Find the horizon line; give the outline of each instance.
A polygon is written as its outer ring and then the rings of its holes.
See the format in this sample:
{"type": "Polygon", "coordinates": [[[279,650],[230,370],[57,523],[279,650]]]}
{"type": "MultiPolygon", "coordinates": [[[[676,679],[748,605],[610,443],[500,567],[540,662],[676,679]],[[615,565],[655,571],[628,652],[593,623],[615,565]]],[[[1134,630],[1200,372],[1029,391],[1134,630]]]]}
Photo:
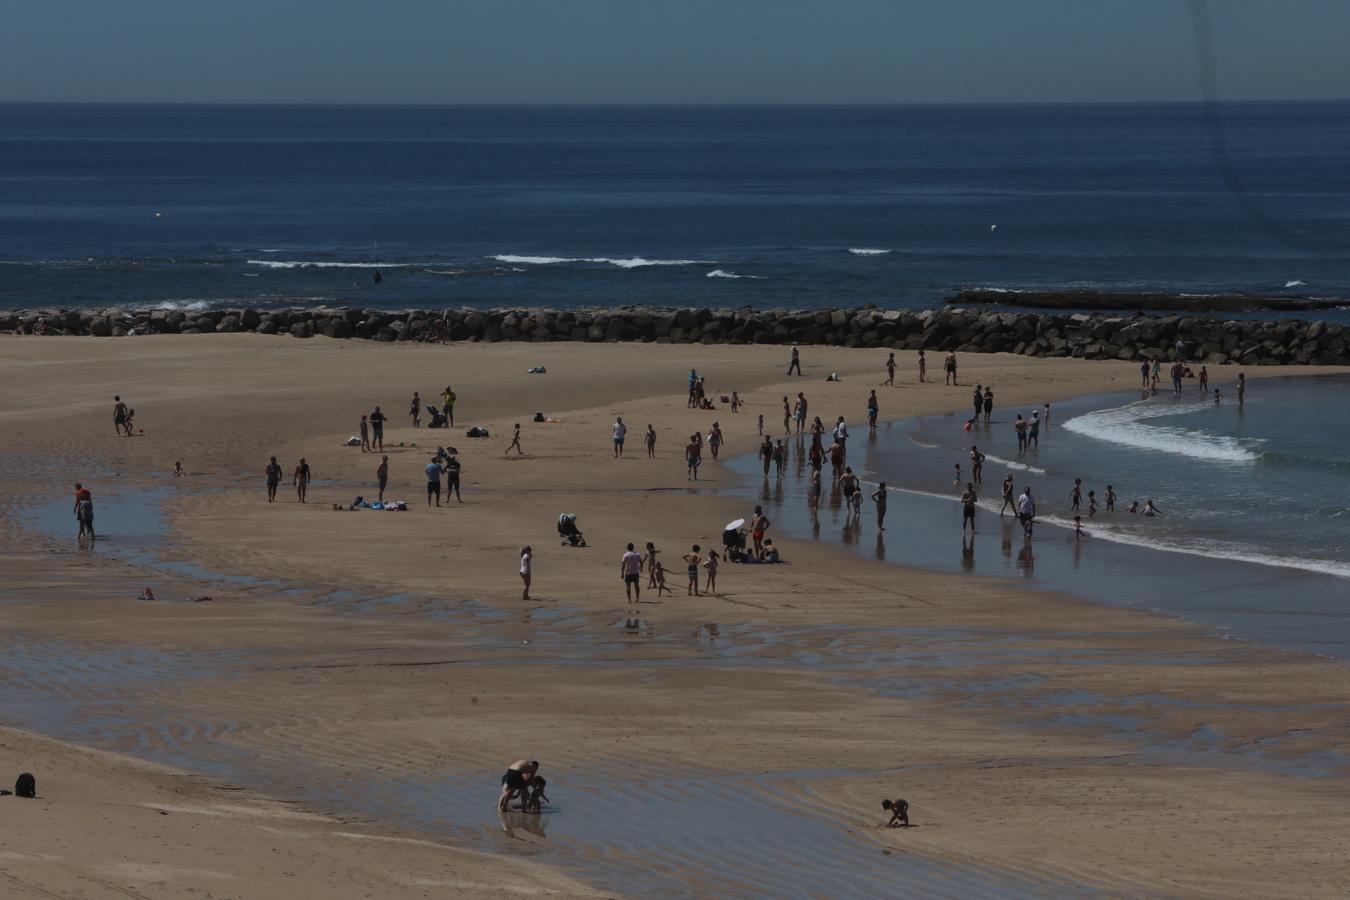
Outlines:
{"type": "Polygon", "coordinates": [[[171,100],[22,100],[0,99],[0,106],[66,106],[101,107],[128,106],[194,107],[353,108],[428,109],[503,108],[536,109],[624,108],[715,109],[781,108],[786,109],[968,107],[1103,106],[1131,106],[1154,105],[1192,106],[1213,102],[1220,104],[1305,104],[1350,102],[1349,96],[1318,98],[1230,98],[1214,101],[1199,98],[1160,100],[1138,99],[1127,100],[881,101],[798,102],[758,101],[698,102],[674,101],[617,101],[573,102],[518,101],[408,102],[337,101],[171,100]]]}

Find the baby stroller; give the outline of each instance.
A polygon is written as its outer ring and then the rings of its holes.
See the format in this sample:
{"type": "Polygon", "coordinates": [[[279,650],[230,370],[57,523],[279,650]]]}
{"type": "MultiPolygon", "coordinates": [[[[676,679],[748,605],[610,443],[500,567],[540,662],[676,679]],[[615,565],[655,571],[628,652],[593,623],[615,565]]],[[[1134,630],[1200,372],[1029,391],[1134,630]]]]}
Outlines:
{"type": "Polygon", "coordinates": [[[731,562],[740,562],[745,555],[746,541],[746,533],[743,528],[745,519],[737,519],[727,525],[723,533],[724,559],[731,562]]]}
{"type": "Polygon", "coordinates": [[[430,421],[427,428],[448,428],[448,420],[440,408],[430,404],[427,404],[426,408],[430,417],[430,421]]]}
{"type": "Polygon", "coordinates": [[[563,539],[563,546],[582,547],[587,546],[583,535],[576,526],[576,515],[563,513],[559,516],[557,527],[558,533],[563,539]]]}

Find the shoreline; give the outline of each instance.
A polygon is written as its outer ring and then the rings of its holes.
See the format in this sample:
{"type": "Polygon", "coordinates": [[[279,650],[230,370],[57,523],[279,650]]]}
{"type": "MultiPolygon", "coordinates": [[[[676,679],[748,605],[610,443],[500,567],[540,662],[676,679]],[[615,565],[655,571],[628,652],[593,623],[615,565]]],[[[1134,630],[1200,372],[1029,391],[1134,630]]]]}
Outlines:
{"type": "MultiPolygon", "coordinates": [[[[673,555],[690,539],[713,543],[723,515],[744,508],[719,465],[699,494],[687,494],[674,437],[711,417],[679,409],[678,374],[692,362],[742,393],[771,421],[783,382],[779,349],[714,358],[717,348],[604,348],[589,362],[552,347],[546,381],[518,375],[549,348],[455,346],[456,387],[469,404],[468,421],[508,434],[511,419],[540,406],[564,421],[527,430],[525,460],[493,458],[502,448],[466,449],[466,507],[395,514],[333,513],[371,463],[339,443],[349,429],[334,425],[353,389],[380,396],[413,377],[428,381],[448,364],[437,348],[370,349],[334,342],[274,345],[242,336],[185,341],[183,358],[137,359],[132,348],[64,367],[62,393],[79,398],[58,414],[27,431],[34,454],[98,453],[133,486],[180,455],[200,474],[172,505],[173,554],[209,569],[376,597],[398,590],[421,597],[481,598],[485,606],[290,598],[279,588],[231,585],[210,604],[140,604],[77,579],[57,604],[34,604],[32,588],[0,611],[11,629],[88,640],[276,657],[256,673],[249,655],[236,687],[184,684],[172,707],[203,722],[234,721],[223,740],[270,765],[308,758],[365,772],[378,763],[396,778],[437,767],[487,772],[506,746],[536,746],[566,797],[549,834],[584,816],[583,780],[569,790],[566,772],[617,766],[675,794],[712,789],[674,776],[694,762],[721,770],[739,790],[760,792],[752,773],[787,772],[776,790],[861,830],[878,792],[903,788],[925,828],[874,837],[911,855],[1082,876],[1079,882],[1154,891],[1178,876],[1194,889],[1217,876],[1218,867],[1278,866],[1248,885],[1315,886],[1295,856],[1273,863],[1239,820],[1183,836],[1173,816],[1210,810],[1220,781],[1224,802],[1268,808],[1311,849],[1322,845],[1310,831],[1332,814],[1274,763],[1311,766],[1343,709],[1344,667],[1216,640],[1181,622],[928,573],[858,563],[833,550],[785,540],[792,566],[724,572],[729,598],[644,602],[629,630],[608,550],[645,533],[673,555]],[[262,504],[253,462],[260,446],[308,456],[325,479],[310,507],[262,504]],[[112,372],[146,411],[149,438],[111,444],[102,422],[85,428],[80,417],[104,406],[80,381],[83,370],[103,384],[112,372]],[[1092,865],[1060,849],[1091,820],[1091,806],[1072,799],[1077,758],[1116,796],[1116,824],[1132,837],[1088,836],[1092,865]],[[648,418],[661,423],[660,460],[611,461],[604,444],[616,406],[638,430],[648,418]],[[496,571],[524,538],[536,541],[542,604],[520,604],[514,580],[496,571]],[[546,544],[557,509],[571,507],[595,550],[570,552],[546,544]],[[1231,743],[1297,726],[1303,737],[1265,746],[1271,769],[1251,766],[1231,743]],[[1144,709],[1146,754],[1130,751],[1106,722],[1144,709]],[[1044,821],[1042,843],[1030,849],[999,825],[1014,813],[1044,821]],[[1221,737],[1199,756],[1174,763],[1201,716],[1221,737]],[[1199,855],[1179,867],[1148,856],[1161,842],[1187,841],[1199,855]],[[246,355],[252,368],[223,384],[169,372],[212,372],[246,355]],[[1164,784],[1163,818],[1120,800],[1164,784]],[[896,716],[906,723],[902,771],[892,765],[896,716]],[[510,715],[519,698],[531,698],[526,721],[510,715]],[[1010,768],[984,768],[980,760],[1015,758],[1010,768]],[[1153,690],[1193,705],[1160,706],[1153,690]],[[259,408],[278,414],[258,435],[259,408]],[[1051,701],[1071,689],[1101,696],[1051,701]],[[360,739],[339,739],[357,721],[360,739]],[[393,568],[381,547],[398,549],[393,568]],[[1245,783],[1226,782],[1230,765],[1245,783]]],[[[1004,397],[1040,398],[1108,382],[1108,371],[1087,363],[972,358],[973,379],[994,371],[1004,397]]],[[[804,359],[821,376],[800,380],[818,410],[853,409],[879,368],[879,356],[811,349],[804,359]],[[831,369],[844,373],[842,384],[819,381],[831,369]]],[[[966,391],[905,384],[885,401],[923,412],[960,404],[966,391]]],[[[125,568],[94,553],[66,578],[125,568]]],[[[734,425],[723,412],[732,443],[752,440],[753,412],[734,425]]],[[[34,553],[10,578],[51,568],[45,553],[34,553]]],[[[1315,779],[1323,795],[1342,794],[1341,770],[1315,779]]],[[[165,698],[140,686],[150,726],[165,698]]],[[[745,834],[747,852],[783,859],[745,834]]],[[[0,416],[31,421],[13,402],[0,416]]]]}

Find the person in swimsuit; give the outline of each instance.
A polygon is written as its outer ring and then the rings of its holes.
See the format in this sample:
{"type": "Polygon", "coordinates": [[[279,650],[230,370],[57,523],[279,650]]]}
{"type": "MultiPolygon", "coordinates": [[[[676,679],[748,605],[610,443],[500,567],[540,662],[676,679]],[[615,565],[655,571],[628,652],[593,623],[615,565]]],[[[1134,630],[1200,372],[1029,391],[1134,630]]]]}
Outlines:
{"type": "Polygon", "coordinates": [[[1108,484],[1105,495],[1105,507],[1106,511],[1114,511],[1115,507],[1115,503],[1117,496],[1114,491],[1113,486],[1108,484]]]}
{"type": "Polygon", "coordinates": [[[773,460],[775,467],[777,477],[781,479],[785,473],[787,456],[787,450],[781,439],[776,439],[773,451],[773,460]]]}
{"type": "Polygon", "coordinates": [[[616,421],[612,428],[613,452],[614,459],[622,456],[627,427],[621,417],[616,417],[616,421]]]}
{"type": "Polygon", "coordinates": [[[310,467],[305,459],[301,458],[293,473],[293,486],[296,487],[298,500],[301,503],[306,503],[307,489],[312,479],[312,473],[310,467]]]}
{"type": "Polygon", "coordinates": [[[803,392],[799,392],[794,405],[794,416],[796,424],[796,432],[801,433],[804,431],[808,409],[808,402],[803,392]]]}
{"type": "Polygon", "coordinates": [[[1034,499],[1030,487],[1024,487],[1024,492],[1017,499],[1017,515],[1024,529],[1025,538],[1029,539],[1033,536],[1034,522],[1036,512],[1034,499]]]}
{"type": "Polygon", "coordinates": [[[1019,413],[1015,421],[1014,426],[1017,437],[1019,453],[1027,450],[1028,438],[1028,428],[1027,423],[1019,413]]]}
{"type": "Polygon", "coordinates": [[[416,390],[411,401],[409,413],[412,419],[414,429],[420,427],[421,407],[422,406],[420,395],[416,390]]]}
{"type": "Polygon", "coordinates": [[[763,441],[759,449],[759,455],[761,459],[763,475],[767,479],[773,459],[774,446],[771,439],[766,436],[763,441]]]}
{"type": "Polygon", "coordinates": [[[823,492],[823,488],[821,474],[821,467],[817,465],[812,467],[811,478],[811,487],[809,497],[811,507],[818,507],[823,492]]]}
{"type": "Polygon", "coordinates": [[[695,369],[691,369],[688,378],[688,391],[687,408],[697,408],[697,391],[699,379],[695,369]]]}
{"type": "Polygon", "coordinates": [[[813,420],[810,430],[813,445],[818,446],[822,446],[823,436],[825,430],[821,420],[817,415],[813,420]]]}
{"type": "Polygon", "coordinates": [[[1239,373],[1237,377],[1237,394],[1239,406],[1243,406],[1245,399],[1245,373],[1239,373]]]}
{"type": "Polygon", "coordinates": [[[957,361],[955,351],[950,351],[945,360],[944,367],[946,374],[947,384],[953,386],[958,386],[957,375],[957,361]]]}
{"type": "Polygon", "coordinates": [[[1082,528],[1081,516],[1075,515],[1073,519],[1075,534],[1075,542],[1080,541],[1089,535],[1082,528]]]}
{"type": "Polygon", "coordinates": [[[917,356],[919,381],[921,383],[925,383],[926,367],[926,359],[924,350],[920,349],[917,356]]]}
{"type": "Polygon", "coordinates": [[[690,440],[686,447],[687,480],[698,480],[698,472],[701,465],[701,451],[702,445],[698,435],[691,435],[690,440]]]}
{"type": "Polygon", "coordinates": [[[822,448],[819,444],[812,444],[808,452],[808,462],[812,469],[818,473],[823,466],[824,456],[824,452],[822,448]]]}
{"type": "Polygon", "coordinates": [[[974,416],[971,421],[975,422],[979,422],[983,409],[983,394],[982,385],[976,384],[973,394],[973,402],[974,416]]]}
{"type": "Polygon", "coordinates": [[[732,391],[730,404],[732,413],[737,415],[739,412],[739,407],[742,405],[737,391],[732,391]]]}
{"type": "Polygon", "coordinates": [[[640,578],[642,566],[642,557],[635,551],[633,543],[628,543],[626,551],[621,557],[620,568],[620,574],[625,586],[626,602],[640,602],[640,578]]]}
{"type": "Polygon", "coordinates": [[[869,425],[869,430],[874,431],[876,430],[879,411],[879,404],[874,388],[870,393],[867,403],[867,417],[869,425]]]}
{"type": "Polygon", "coordinates": [[[909,804],[903,799],[892,801],[885,798],[882,802],[882,809],[891,812],[891,818],[885,827],[910,827],[908,813],[909,804]]]}
{"type": "Polygon", "coordinates": [[[445,495],[447,503],[452,492],[459,503],[463,502],[460,492],[461,470],[461,465],[455,456],[448,456],[444,464],[444,468],[446,472],[447,482],[445,495]]]}
{"type": "Polygon", "coordinates": [[[532,547],[527,545],[521,549],[519,571],[523,586],[522,601],[530,601],[529,592],[532,580],[532,547]]]}
{"type": "Polygon", "coordinates": [[[763,552],[763,540],[771,521],[764,514],[761,506],[757,505],[750,520],[751,533],[754,553],[757,558],[762,558],[763,552]]]}
{"type": "Polygon", "coordinates": [[[837,480],[841,476],[845,458],[844,446],[837,441],[831,445],[829,452],[830,459],[832,466],[832,479],[837,480]]]}
{"type": "Polygon", "coordinates": [[[175,477],[186,477],[187,475],[180,460],[175,463],[174,474],[175,477]]]}
{"type": "Polygon", "coordinates": [[[384,455],[382,460],[376,471],[378,486],[378,498],[379,502],[383,503],[384,495],[388,481],[388,456],[384,455]]]}
{"type": "Polygon", "coordinates": [[[1033,411],[1029,426],[1028,425],[1027,442],[1028,449],[1039,446],[1039,435],[1041,424],[1041,420],[1038,412],[1033,411]]]}
{"type": "Polygon", "coordinates": [[[1090,490],[1088,493],[1088,515],[1089,519],[1093,518],[1098,509],[1098,504],[1095,495],[1095,491],[1090,490]]]}
{"type": "Polygon", "coordinates": [[[885,366],[887,374],[886,380],[882,385],[889,386],[894,386],[894,378],[896,366],[895,353],[890,352],[885,366]]]}
{"type": "Polygon", "coordinates": [[[1150,498],[1145,505],[1142,514],[1147,517],[1162,516],[1163,514],[1161,510],[1155,505],[1154,501],[1150,498]]]}
{"type": "Polygon", "coordinates": [[[266,468],[266,480],[268,503],[274,502],[282,473],[282,469],[278,463],[276,457],[272,456],[269,463],[266,468]]]}
{"type": "Polygon", "coordinates": [[[501,779],[502,788],[498,803],[499,811],[506,812],[512,799],[520,796],[524,804],[529,784],[536,774],[540,764],[536,761],[522,759],[511,763],[506,772],[501,779]]]}
{"type": "Polygon", "coordinates": [[[783,420],[785,434],[791,433],[790,424],[792,413],[791,406],[789,402],[789,398],[785,395],[782,400],[784,417],[783,420]]]}
{"type": "Polygon", "coordinates": [[[78,481],[75,486],[73,513],[77,520],[78,529],[77,538],[81,538],[87,535],[94,540],[92,493],[78,481]]]}
{"type": "Polygon", "coordinates": [[[686,553],[683,557],[687,565],[688,585],[687,595],[702,596],[698,590],[699,582],[699,567],[701,562],[700,545],[694,544],[690,553],[686,553]]]}
{"type": "Polygon", "coordinates": [[[1005,478],[1002,484],[1001,492],[1003,501],[1000,511],[1000,517],[1002,517],[1008,508],[1012,508],[1016,515],[1017,509],[1014,500],[1014,494],[1015,486],[1014,478],[1010,472],[1005,478]]]}
{"type": "Polygon", "coordinates": [[[1070,497],[1070,507],[1072,511],[1076,513],[1079,511],[1081,499],[1081,479],[1075,478],[1070,497]]]}
{"type": "Polygon", "coordinates": [[[708,437],[708,445],[712,456],[715,461],[718,457],[720,448],[723,442],[723,436],[719,422],[715,421],[713,424],[708,437]]]}
{"type": "Polygon", "coordinates": [[[1208,374],[1206,366],[1202,365],[1198,377],[1198,385],[1202,394],[1206,394],[1208,390],[1208,374]]]}
{"type": "Polygon", "coordinates": [[[887,509],[887,498],[888,494],[885,481],[878,483],[878,489],[870,496],[876,508],[877,522],[878,531],[884,531],[884,521],[887,509]]]}
{"type": "Polygon", "coordinates": [[[795,371],[798,376],[802,376],[800,361],[799,348],[794,344],[791,349],[790,363],[786,374],[791,375],[795,371]]]}
{"type": "Polygon", "coordinates": [[[757,426],[757,434],[762,436],[764,432],[764,417],[762,413],[758,415],[757,426]]]}
{"type": "Polygon", "coordinates": [[[640,568],[645,568],[649,575],[648,588],[652,589],[656,587],[656,576],[655,567],[659,551],[655,547],[654,542],[647,542],[644,553],[641,560],[641,564],[640,568]]]}
{"type": "Polygon", "coordinates": [[[128,413],[127,405],[121,399],[119,394],[115,398],[114,415],[115,433],[121,435],[130,436],[130,432],[127,427],[128,413]]]}
{"type": "Polygon", "coordinates": [[[973,483],[967,483],[966,488],[961,497],[961,501],[963,508],[962,530],[964,534],[968,521],[972,535],[975,534],[975,511],[978,498],[973,483]]]}
{"type": "Polygon", "coordinates": [[[654,458],[657,435],[653,426],[649,423],[645,437],[645,441],[648,458],[654,458]]]}
{"type": "Polygon", "coordinates": [[[1149,389],[1149,364],[1147,360],[1140,363],[1140,369],[1142,381],[1141,388],[1145,390],[1149,389]]]}
{"type": "Polygon", "coordinates": [[[520,423],[515,423],[514,427],[512,440],[505,452],[505,456],[509,456],[511,449],[517,450],[518,456],[523,456],[523,450],[520,442],[521,428],[520,423]]]}
{"type": "Polygon", "coordinates": [[[382,452],[383,448],[383,429],[387,416],[382,413],[380,406],[377,405],[369,416],[369,420],[371,425],[371,438],[372,452],[382,452]]]}
{"type": "Polygon", "coordinates": [[[710,550],[703,565],[707,573],[707,580],[705,593],[716,596],[716,579],[718,567],[720,563],[720,558],[715,550],[710,550]]]}
{"type": "Polygon", "coordinates": [[[994,397],[991,386],[986,386],[983,396],[983,421],[987,424],[990,422],[993,406],[994,397]]]}
{"type": "Polygon", "coordinates": [[[971,472],[974,483],[982,483],[982,466],[986,456],[978,449],[977,445],[972,445],[970,454],[971,462],[971,472]]]}
{"type": "Polygon", "coordinates": [[[359,426],[360,444],[362,453],[370,452],[371,448],[369,433],[368,416],[362,415],[359,426]]]}

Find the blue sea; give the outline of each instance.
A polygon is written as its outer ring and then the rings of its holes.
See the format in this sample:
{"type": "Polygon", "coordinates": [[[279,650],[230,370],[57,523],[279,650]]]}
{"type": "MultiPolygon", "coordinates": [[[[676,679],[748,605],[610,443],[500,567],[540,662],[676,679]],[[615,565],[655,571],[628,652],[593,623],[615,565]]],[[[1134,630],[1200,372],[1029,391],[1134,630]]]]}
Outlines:
{"type": "Polygon", "coordinates": [[[438,108],[0,105],[0,307],[367,305],[380,307],[644,304],[743,307],[880,306],[930,308],[959,288],[1087,288],[1350,297],[1350,103],[1250,103],[1218,106],[1219,133],[1208,129],[1200,105],[801,107],[438,108]]]}
{"type": "MultiPolygon", "coordinates": [[[[733,463],[778,526],[793,536],[841,543],[870,558],[955,572],[1003,577],[1104,602],[1157,610],[1216,627],[1233,636],[1331,656],[1350,657],[1350,420],[1344,408],[1350,375],[1300,376],[1253,380],[1240,407],[1229,371],[1205,395],[1190,381],[1177,398],[1166,384],[1156,394],[1137,390],[1054,403],[1036,447],[1019,452],[1013,424],[1017,415],[1029,418],[1042,407],[995,407],[991,422],[965,431],[971,386],[930,388],[952,393],[955,413],[890,422],[869,435],[861,416],[866,385],[854,415],[848,462],[872,485],[885,480],[890,496],[885,532],[878,531],[871,502],[856,520],[849,518],[835,489],[814,512],[806,502],[806,471],[797,453],[787,479],[761,480],[753,456],[733,463]],[[1011,516],[1000,517],[1000,485],[1007,474],[1014,476],[1017,494],[1029,487],[1037,499],[1038,526],[1029,542],[1011,516]],[[986,453],[974,537],[962,535],[959,496],[969,481],[971,445],[986,453]],[[1074,540],[1070,496],[1075,478],[1082,480],[1081,518],[1088,537],[1074,540]],[[1151,499],[1162,514],[1150,518],[1125,511],[1133,500],[1142,508],[1151,499]],[[1119,497],[1114,513],[1104,509],[1108,485],[1119,497]],[[1096,494],[1100,511],[1089,517],[1088,491],[1096,494]]],[[[885,418],[885,388],[878,390],[885,418]]]]}

